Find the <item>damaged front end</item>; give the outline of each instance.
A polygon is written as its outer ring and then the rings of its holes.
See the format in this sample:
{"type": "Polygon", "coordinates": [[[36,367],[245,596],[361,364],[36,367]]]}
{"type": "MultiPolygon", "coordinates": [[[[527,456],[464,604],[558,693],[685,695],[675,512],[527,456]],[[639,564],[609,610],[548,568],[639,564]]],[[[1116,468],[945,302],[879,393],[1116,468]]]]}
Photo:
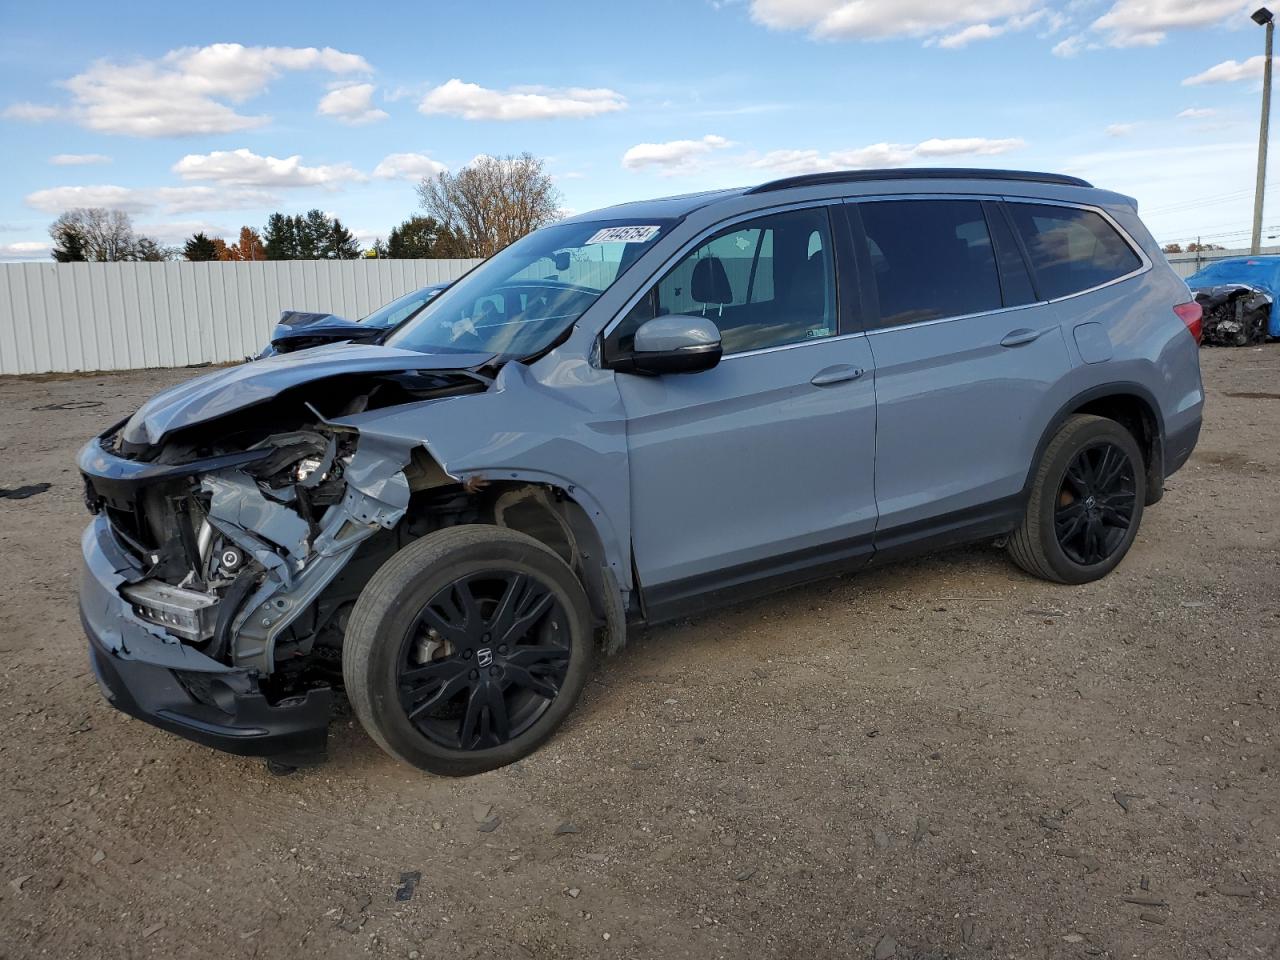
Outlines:
{"type": "Polygon", "coordinates": [[[1272,296],[1264,290],[1245,284],[1234,283],[1217,285],[1192,291],[1203,310],[1203,344],[1219,346],[1245,346],[1266,341],[1273,302],[1272,296]]]}
{"type": "Polygon", "coordinates": [[[489,381],[470,369],[391,369],[307,378],[249,406],[228,401],[227,390],[254,397],[232,370],[205,380],[205,389],[178,392],[169,405],[153,401],[136,416],[85,445],[78,460],[93,521],[84,538],[85,575],[80,605],[96,672],[107,696],[124,711],[200,742],[242,754],[285,757],[296,764],[322,756],[331,702],[330,685],[341,673],[341,634],[361,587],[378,565],[416,531],[401,523],[413,497],[439,499],[424,515],[447,518],[458,488],[417,444],[361,434],[341,419],[381,407],[484,391],[489,381]],[[213,418],[174,413],[174,408],[192,404],[213,418]],[[163,426],[145,422],[147,409],[165,411],[163,426]]]}

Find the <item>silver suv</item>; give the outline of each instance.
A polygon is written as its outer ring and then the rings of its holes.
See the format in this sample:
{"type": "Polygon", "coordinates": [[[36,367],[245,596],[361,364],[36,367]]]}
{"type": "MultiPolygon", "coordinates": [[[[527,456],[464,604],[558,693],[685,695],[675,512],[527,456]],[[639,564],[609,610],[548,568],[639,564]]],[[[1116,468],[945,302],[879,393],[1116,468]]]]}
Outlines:
{"type": "Polygon", "coordinates": [[[323,755],[333,689],[340,684],[370,735],[396,758],[439,774],[470,774],[514,761],[547,740],[578,698],[598,648],[617,650],[630,622],[659,622],[809,579],[966,541],[1000,541],[1032,576],[1081,584],[1112,571],[1133,544],[1142,516],[1197,443],[1203,400],[1198,361],[1200,311],[1138,218],[1135,201],[1066,176],[980,170],[890,170],[804,176],[738,189],[626,204],[562,221],[527,236],[469,273],[382,344],[323,346],[215,372],[165,391],[84,448],[79,459],[93,520],[85,534],[82,615],[101,688],[120,710],[202,743],[295,766],[323,755]]]}

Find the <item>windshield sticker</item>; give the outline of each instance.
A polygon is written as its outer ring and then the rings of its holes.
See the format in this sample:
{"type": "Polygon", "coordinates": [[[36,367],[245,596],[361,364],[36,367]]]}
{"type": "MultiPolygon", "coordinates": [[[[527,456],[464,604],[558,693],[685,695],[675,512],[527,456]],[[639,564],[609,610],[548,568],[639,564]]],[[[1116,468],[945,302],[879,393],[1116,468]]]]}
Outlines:
{"type": "Polygon", "coordinates": [[[655,225],[645,225],[643,226],[627,226],[604,228],[598,231],[587,240],[584,245],[615,242],[630,243],[646,243],[653,239],[660,232],[660,227],[655,225]]]}

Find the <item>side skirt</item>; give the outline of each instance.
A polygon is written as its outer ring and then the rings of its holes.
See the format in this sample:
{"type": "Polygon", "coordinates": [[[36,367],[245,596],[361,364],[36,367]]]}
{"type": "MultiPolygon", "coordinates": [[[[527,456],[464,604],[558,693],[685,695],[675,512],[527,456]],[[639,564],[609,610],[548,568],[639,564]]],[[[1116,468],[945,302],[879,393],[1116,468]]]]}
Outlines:
{"type": "Polygon", "coordinates": [[[652,625],[699,614],[731,604],[762,597],[801,584],[856,571],[866,567],[1009,534],[1019,523],[1025,503],[1018,495],[994,503],[879,532],[874,535],[808,549],[733,567],[725,570],[648,587],[640,584],[645,623],[652,625]]]}

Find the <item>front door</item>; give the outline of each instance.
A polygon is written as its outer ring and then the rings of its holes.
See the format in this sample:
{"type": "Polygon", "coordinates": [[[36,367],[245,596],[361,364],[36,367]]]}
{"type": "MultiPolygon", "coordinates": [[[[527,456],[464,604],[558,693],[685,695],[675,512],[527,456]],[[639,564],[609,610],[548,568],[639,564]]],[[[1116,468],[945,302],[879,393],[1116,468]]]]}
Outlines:
{"type": "Polygon", "coordinates": [[[692,374],[649,377],[620,373],[616,379],[627,414],[634,558],[649,617],[655,620],[695,611],[714,594],[802,580],[868,558],[876,519],[873,483],[876,414],[872,357],[864,334],[849,331],[849,309],[842,327],[837,301],[837,262],[827,206],[767,215],[719,231],[670,270],[622,324],[632,331],[647,317],[668,313],[706,315],[720,326],[725,357],[715,369],[692,374]]]}

